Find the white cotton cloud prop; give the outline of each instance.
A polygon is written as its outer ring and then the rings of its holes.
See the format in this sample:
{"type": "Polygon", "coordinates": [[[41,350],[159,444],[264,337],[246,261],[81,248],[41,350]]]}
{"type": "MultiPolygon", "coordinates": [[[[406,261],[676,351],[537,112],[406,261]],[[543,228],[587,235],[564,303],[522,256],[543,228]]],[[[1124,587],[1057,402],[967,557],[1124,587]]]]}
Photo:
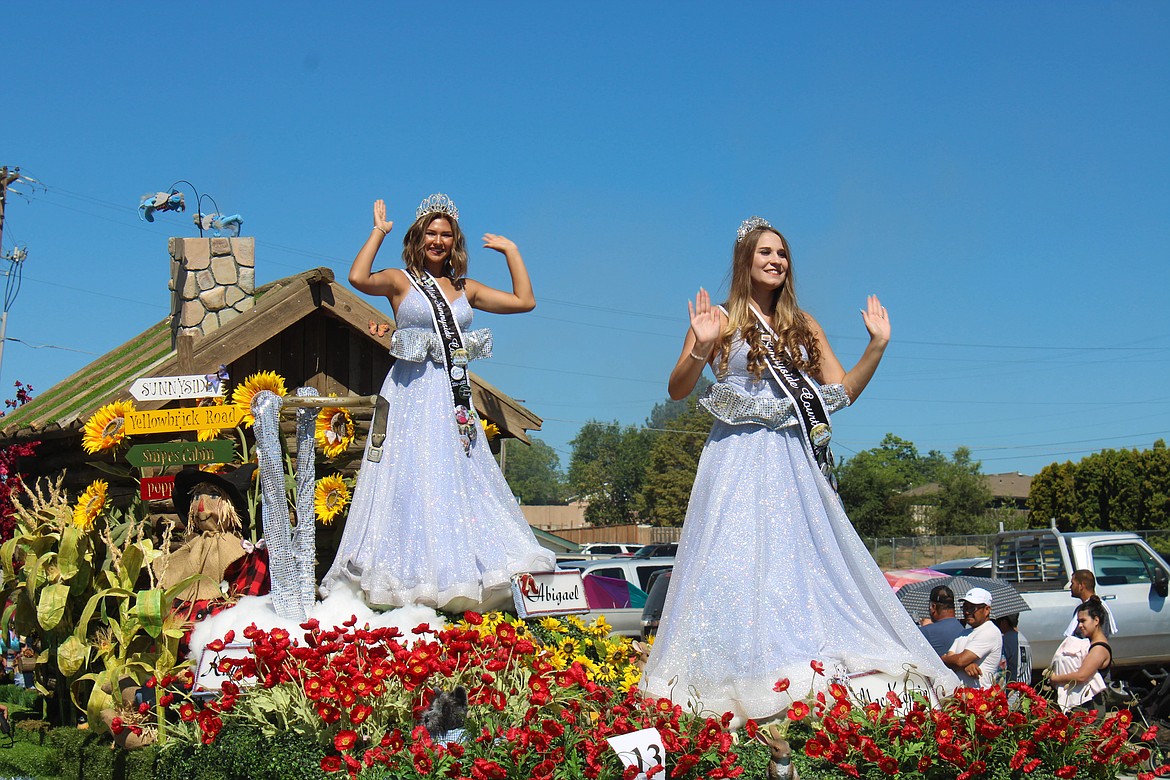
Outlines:
{"type": "MultiPolygon", "coordinates": [[[[329,597],[316,603],[308,616],[317,619],[323,628],[341,627],[344,622],[356,617],[358,626],[368,625],[372,628],[395,627],[409,638],[411,630],[422,623],[428,623],[432,629],[442,629],[447,623],[433,608],[419,606],[403,607],[384,612],[376,612],[367,605],[359,594],[346,584],[340,583],[334,586],[329,597]]],[[[243,630],[253,624],[266,632],[278,627],[288,630],[291,638],[303,644],[305,630],[299,627],[302,621],[282,619],[273,610],[271,596],[244,597],[235,605],[197,623],[192,631],[189,658],[198,662],[206,644],[216,639],[223,638],[229,630],[235,632],[234,642],[244,643],[243,630]]]]}

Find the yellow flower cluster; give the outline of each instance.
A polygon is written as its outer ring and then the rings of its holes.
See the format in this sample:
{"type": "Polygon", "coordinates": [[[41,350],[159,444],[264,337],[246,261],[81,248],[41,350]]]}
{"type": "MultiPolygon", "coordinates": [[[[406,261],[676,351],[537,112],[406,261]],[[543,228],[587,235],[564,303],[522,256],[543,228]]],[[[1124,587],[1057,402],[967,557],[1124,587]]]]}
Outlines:
{"type": "Polygon", "coordinates": [[[131,400],[113,402],[103,406],[91,416],[84,426],[82,438],[83,449],[90,454],[94,454],[115,448],[126,440],[125,427],[125,416],[137,410],[131,400]]]}
{"type": "Polygon", "coordinates": [[[601,615],[588,625],[576,615],[536,618],[531,626],[524,621],[502,612],[490,612],[482,615],[484,621],[476,626],[461,620],[460,627],[475,629],[483,636],[494,634],[499,625],[506,622],[513,625],[518,635],[536,641],[543,649],[542,658],[558,671],[565,670],[575,663],[582,664],[590,681],[627,690],[639,682],[642,673],[636,664],[638,656],[629,638],[611,634],[612,628],[601,615]]]}

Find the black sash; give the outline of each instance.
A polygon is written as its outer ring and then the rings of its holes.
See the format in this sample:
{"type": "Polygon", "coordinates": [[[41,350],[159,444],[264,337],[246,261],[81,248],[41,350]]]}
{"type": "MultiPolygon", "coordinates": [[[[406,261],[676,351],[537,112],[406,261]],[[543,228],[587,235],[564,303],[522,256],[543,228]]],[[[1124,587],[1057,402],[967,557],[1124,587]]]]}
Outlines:
{"type": "Polygon", "coordinates": [[[407,274],[411,284],[431,303],[432,319],[443,346],[444,367],[452,390],[455,416],[461,440],[466,454],[470,457],[472,444],[476,439],[478,423],[472,403],[472,397],[468,371],[469,355],[463,344],[463,337],[449,304],[434,277],[425,271],[418,276],[407,274]]]}
{"type": "Polygon", "coordinates": [[[797,369],[788,358],[767,320],[753,306],[752,310],[765,332],[765,340],[771,343],[765,351],[765,360],[770,372],[780,388],[792,402],[804,436],[804,440],[822,473],[833,490],[837,491],[837,481],[833,471],[834,459],[829,444],[832,433],[828,413],[817,389],[807,376],[797,369]]]}

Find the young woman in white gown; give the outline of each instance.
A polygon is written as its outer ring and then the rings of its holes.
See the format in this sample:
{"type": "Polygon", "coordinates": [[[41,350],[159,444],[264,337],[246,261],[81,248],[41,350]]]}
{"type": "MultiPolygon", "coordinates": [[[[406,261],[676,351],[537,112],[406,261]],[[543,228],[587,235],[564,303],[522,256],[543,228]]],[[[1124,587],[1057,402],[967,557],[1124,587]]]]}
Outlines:
{"type": "Polygon", "coordinates": [[[787,240],[765,221],[755,216],[741,226],[734,250],[730,296],[725,308],[713,306],[702,288],[690,308],[690,328],[668,385],[671,398],[682,399],[692,391],[705,366],[712,365],[718,381],[700,402],[717,417],[700,459],[660,628],[641,682],[647,692],[716,713],[733,712],[736,723],[774,716],[791,704],[790,694],[774,691],[775,683],[786,677],[797,699],[823,680],[811,666],[818,661],[829,676],[877,670],[896,675],[911,668],[934,684],[950,690],[955,682],[900,603],[850,523],[833,488],[820,467],[805,425],[764,359],[769,349],[799,372],[830,413],[855,400],[873,376],[891,335],[889,317],[876,296],[870,296],[861,316],[871,339],[854,369],[845,372],[816,321],[797,306],[787,240]]]}
{"type": "Polygon", "coordinates": [[[363,293],[386,296],[394,311],[396,326],[390,353],[397,357],[380,391],[388,403],[385,444],[379,461],[364,458],[337,556],[320,589],[325,596],[343,580],[359,587],[370,604],[384,607],[420,604],[451,611],[495,609],[510,602],[510,577],[519,572],[554,570],[555,556],[539,545],[496,464],[469,401],[461,406],[456,397],[458,380],[467,381],[466,361],[491,356],[490,330],[469,331],[473,308],[502,315],[533,310],[536,303],[528,274],[515,242],[497,234],[484,234],[483,245],[504,255],[513,283],[509,293],[466,278],[468,254],[454,204],[445,196],[431,196],[418,208],[416,220],[404,236],[403,258],[407,269],[372,270],[373,262],[391,226],[383,200],[375,201],[371,235],[356,257],[348,281],[363,293]],[[423,291],[435,284],[463,340],[463,356],[452,361],[439,334],[439,311],[423,291]]]}

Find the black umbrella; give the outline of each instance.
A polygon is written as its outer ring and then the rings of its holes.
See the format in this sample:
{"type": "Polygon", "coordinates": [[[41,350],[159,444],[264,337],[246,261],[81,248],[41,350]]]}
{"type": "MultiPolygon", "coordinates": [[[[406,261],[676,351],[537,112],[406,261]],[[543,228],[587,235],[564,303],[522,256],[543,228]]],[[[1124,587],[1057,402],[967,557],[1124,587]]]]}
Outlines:
{"type": "Polygon", "coordinates": [[[936,586],[945,585],[951,588],[956,601],[956,612],[960,613],[962,596],[972,588],[983,588],[990,592],[992,597],[991,619],[1027,611],[1031,608],[1009,583],[993,579],[965,576],[948,576],[919,581],[904,585],[896,593],[897,597],[916,621],[929,616],[929,594],[936,586]]]}

